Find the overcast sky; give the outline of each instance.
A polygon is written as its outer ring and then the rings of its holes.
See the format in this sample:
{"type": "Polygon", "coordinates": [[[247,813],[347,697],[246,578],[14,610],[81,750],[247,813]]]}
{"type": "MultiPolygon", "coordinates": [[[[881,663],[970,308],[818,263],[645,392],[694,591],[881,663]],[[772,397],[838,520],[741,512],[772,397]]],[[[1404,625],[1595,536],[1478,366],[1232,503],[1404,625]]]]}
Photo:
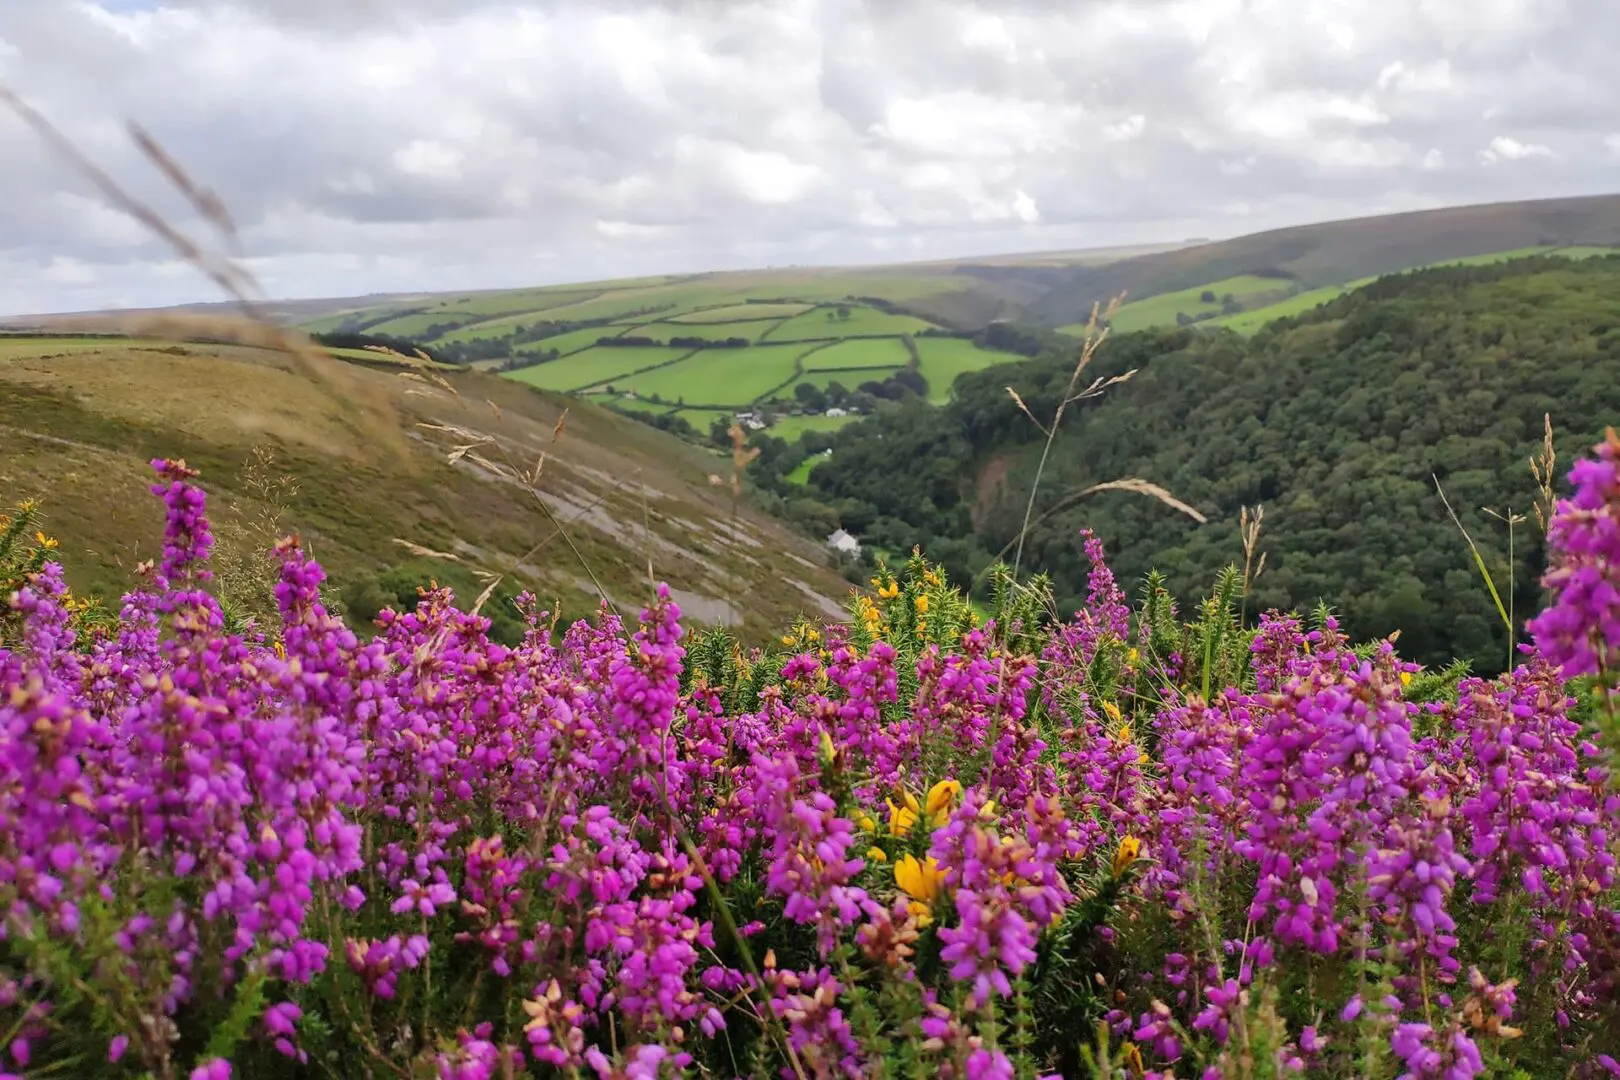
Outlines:
{"type": "MultiPolygon", "coordinates": [[[[0,0],[0,77],[112,172],[184,223],[187,212],[131,147],[123,121],[142,123],[232,209],[251,265],[274,296],[318,296],[516,285],[758,265],[862,263],[1217,236],[1328,218],[1456,203],[1620,191],[1620,5],[1602,0],[787,0],[0,0]]],[[[0,314],[219,299],[218,292],[84,184],[9,113],[0,115],[0,314]]]]}

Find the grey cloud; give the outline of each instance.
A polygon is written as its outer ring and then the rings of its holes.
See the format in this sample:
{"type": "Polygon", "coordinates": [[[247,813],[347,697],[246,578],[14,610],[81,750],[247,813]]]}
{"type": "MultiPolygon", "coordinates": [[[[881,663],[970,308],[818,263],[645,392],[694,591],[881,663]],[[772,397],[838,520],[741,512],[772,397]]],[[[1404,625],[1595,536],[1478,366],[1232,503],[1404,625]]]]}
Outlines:
{"type": "MultiPolygon", "coordinates": [[[[1603,107],[1620,88],[1608,51],[1620,19],[1602,0],[1379,0],[1354,13],[1325,0],[1100,0],[1082,5],[1034,0],[476,0],[8,0],[0,6],[0,79],[26,95],[122,180],[183,219],[187,211],[130,147],[120,121],[137,119],[230,204],[266,282],[285,295],[347,295],[381,289],[491,286],[769,263],[874,261],[1237,233],[1307,220],[1458,202],[1601,191],[1615,186],[1619,125],[1603,107]]],[[[0,312],[210,298],[206,285],[111,210],[10,118],[0,114],[0,154],[8,197],[0,203],[0,312]]]]}

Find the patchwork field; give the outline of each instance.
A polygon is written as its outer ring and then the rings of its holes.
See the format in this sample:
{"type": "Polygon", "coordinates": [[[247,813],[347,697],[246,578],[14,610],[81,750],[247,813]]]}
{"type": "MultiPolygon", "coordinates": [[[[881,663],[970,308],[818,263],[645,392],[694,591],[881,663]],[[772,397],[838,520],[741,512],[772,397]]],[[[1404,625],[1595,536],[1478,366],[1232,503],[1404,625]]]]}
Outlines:
{"type": "Polygon", "coordinates": [[[910,354],[898,337],[848,340],[832,344],[805,354],[803,364],[805,371],[818,371],[855,368],[903,367],[910,361],[910,354]]]}
{"type": "MultiPolygon", "coordinates": [[[[1179,315],[1195,318],[1217,314],[1221,311],[1224,299],[1229,296],[1236,302],[1247,305],[1282,298],[1293,283],[1286,279],[1249,275],[1241,275],[1182,290],[1158,295],[1122,305],[1111,324],[1115,332],[1126,333],[1158,325],[1176,324],[1179,315]]],[[[1070,332],[1084,330],[1082,325],[1061,328],[1070,332]]]]}
{"type": "Polygon", "coordinates": [[[700,323],[660,322],[634,326],[625,330],[623,336],[645,337],[667,342],[672,338],[696,338],[709,341],[721,341],[732,338],[745,338],[751,341],[758,341],[777,325],[781,319],[767,319],[744,322],[700,323]]]}
{"type": "Polygon", "coordinates": [[[737,322],[755,319],[781,319],[801,314],[812,306],[806,303],[745,303],[695,311],[675,317],[671,321],[685,323],[706,323],[737,322]]]}
{"type": "Polygon", "coordinates": [[[604,385],[618,377],[681,358],[690,350],[660,347],[602,347],[598,346],[566,357],[505,373],[511,378],[543,389],[565,391],[586,389],[604,385]]]}
{"type": "Polygon", "coordinates": [[[922,319],[905,315],[896,315],[865,306],[836,305],[816,308],[786,321],[769,333],[768,339],[772,341],[812,340],[866,336],[894,336],[919,333],[933,325],[922,319]]]}
{"type": "Polygon", "coordinates": [[[817,416],[792,416],[781,419],[771,428],[773,434],[791,443],[796,441],[805,431],[828,432],[837,430],[861,418],[851,413],[841,417],[817,416]]]}
{"type": "MultiPolygon", "coordinates": [[[[739,349],[709,349],[696,352],[679,363],[612,380],[615,389],[632,391],[642,398],[656,395],[666,401],[697,406],[745,405],[793,379],[796,351],[793,346],[767,346],[739,349]]],[[[581,354],[580,359],[588,359],[594,351],[581,354]]]]}
{"type": "Polygon", "coordinates": [[[615,326],[589,327],[534,341],[512,345],[513,355],[546,353],[554,350],[561,356],[567,356],[595,346],[601,339],[615,337],[626,328],[615,326]]]}
{"type": "Polygon", "coordinates": [[[952,385],[958,376],[967,372],[980,370],[993,364],[1023,359],[1016,355],[980,348],[973,341],[955,338],[928,337],[915,339],[922,359],[920,370],[929,383],[929,400],[936,404],[942,404],[949,400],[952,385]]]}

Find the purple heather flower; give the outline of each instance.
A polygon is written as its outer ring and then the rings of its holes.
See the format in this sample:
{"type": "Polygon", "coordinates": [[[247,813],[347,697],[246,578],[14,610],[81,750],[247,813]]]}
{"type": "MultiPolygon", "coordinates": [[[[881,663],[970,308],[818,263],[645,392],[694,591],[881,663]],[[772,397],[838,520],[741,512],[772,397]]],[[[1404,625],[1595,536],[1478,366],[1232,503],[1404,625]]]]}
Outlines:
{"type": "Polygon", "coordinates": [[[969,1055],[965,1064],[965,1072],[966,1080],[1012,1080],[1015,1074],[1014,1067],[1010,1059],[1002,1052],[980,1048],[975,1050],[969,1055]]]}
{"type": "Polygon", "coordinates": [[[1555,595],[1552,604],[1530,622],[1528,628],[1541,654],[1568,677],[1595,673],[1605,661],[1612,669],[1615,656],[1620,655],[1620,439],[1611,429],[1605,441],[1595,448],[1595,457],[1577,462],[1567,477],[1575,489],[1571,497],[1558,501],[1547,532],[1550,566],[1541,583],[1555,595]]]}
{"type": "Polygon", "coordinates": [[[189,1080],[230,1080],[232,1073],[232,1067],[228,1061],[222,1058],[214,1058],[206,1063],[195,1068],[190,1074],[189,1080]]]}

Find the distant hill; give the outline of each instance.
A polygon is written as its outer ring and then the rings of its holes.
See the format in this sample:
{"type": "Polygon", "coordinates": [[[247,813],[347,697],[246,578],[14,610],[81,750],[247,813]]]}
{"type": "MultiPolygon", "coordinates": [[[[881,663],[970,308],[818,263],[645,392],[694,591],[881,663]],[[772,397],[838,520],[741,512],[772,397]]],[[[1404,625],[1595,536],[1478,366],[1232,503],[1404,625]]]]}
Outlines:
{"type": "Polygon", "coordinates": [[[1076,266],[1054,269],[1022,267],[1012,271],[969,269],[962,272],[999,278],[1000,273],[1018,274],[1021,281],[1043,284],[1045,291],[1024,313],[1030,320],[1055,327],[1084,321],[1095,301],[1103,303],[1124,290],[1132,301],[1248,275],[1270,275],[1307,289],[1344,283],[1449,260],[1536,247],[1620,244],[1620,194],[1498,203],[1367,217],[1273,230],[1222,241],[1126,259],[1099,266],[1076,266]]]}

